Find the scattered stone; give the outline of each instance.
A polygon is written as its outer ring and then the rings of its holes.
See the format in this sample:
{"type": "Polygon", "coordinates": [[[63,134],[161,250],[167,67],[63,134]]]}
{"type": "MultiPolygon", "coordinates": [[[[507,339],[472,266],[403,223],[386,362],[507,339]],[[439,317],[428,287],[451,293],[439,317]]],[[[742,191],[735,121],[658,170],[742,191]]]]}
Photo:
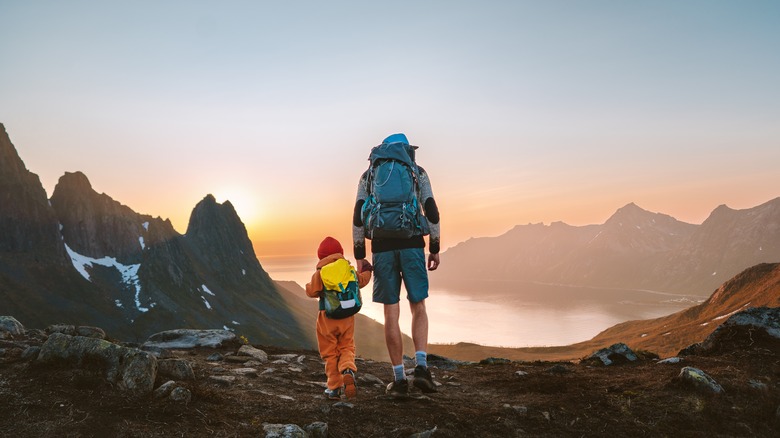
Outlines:
{"type": "Polygon", "coordinates": [[[528,408],[525,406],[516,405],[514,406],[508,404],[504,404],[503,407],[506,410],[511,411],[518,415],[524,416],[527,415],[528,408]]]}
{"type": "Polygon", "coordinates": [[[760,392],[768,392],[769,388],[767,384],[754,380],[749,380],[748,385],[753,389],[760,392]]]}
{"type": "Polygon", "coordinates": [[[569,368],[561,364],[557,364],[547,369],[546,372],[553,374],[558,374],[560,375],[572,372],[569,368]]]}
{"type": "Polygon", "coordinates": [[[484,365],[506,364],[507,364],[511,363],[510,359],[502,358],[489,357],[484,359],[479,362],[479,364],[484,365]]]}
{"type": "Polygon", "coordinates": [[[25,349],[20,357],[24,360],[31,361],[37,359],[38,356],[40,352],[41,348],[37,346],[30,346],[25,349]]]}
{"type": "Polygon", "coordinates": [[[307,432],[297,425],[293,424],[275,424],[263,423],[263,431],[266,433],[265,438],[308,438],[307,432]]]}
{"type": "Polygon", "coordinates": [[[266,375],[271,374],[275,372],[275,369],[273,368],[267,368],[260,374],[262,375],[266,375]]]}
{"type": "Polygon", "coordinates": [[[214,348],[234,346],[239,344],[236,334],[228,330],[215,330],[176,329],[157,333],[149,337],[147,341],[143,344],[143,348],[154,347],[173,349],[190,349],[198,347],[207,347],[214,348]]]}
{"type": "Polygon", "coordinates": [[[298,367],[295,367],[291,366],[287,368],[289,372],[299,373],[303,372],[302,368],[298,367]]]}
{"type": "Polygon", "coordinates": [[[213,362],[217,362],[222,361],[224,357],[222,354],[218,353],[213,353],[206,358],[207,361],[213,362]]]}
{"type": "Polygon", "coordinates": [[[248,356],[254,359],[263,363],[268,362],[268,356],[266,352],[262,350],[256,348],[250,345],[242,345],[238,351],[238,356],[248,356]]]}
{"type": "Polygon", "coordinates": [[[172,391],[176,388],[176,381],[170,380],[163,384],[158,387],[153,393],[156,398],[164,398],[169,396],[172,391]]]}
{"type": "Polygon", "coordinates": [[[235,376],[215,376],[211,375],[213,376],[209,376],[209,380],[210,380],[215,383],[225,386],[229,386],[235,382],[236,378],[235,376]]]}
{"type": "MultiPolygon", "coordinates": [[[[449,381],[445,382],[446,385],[454,387],[460,387],[462,386],[460,383],[451,381],[449,381]]],[[[434,382],[437,383],[439,382],[434,382]]]]}
{"type": "Polygon", "coordinates": [[[76,330],[74,325],[58,324],[54,324],[56,325],[51,325],[46,328],[45,331],[48,334],[52,334],[56,333],[65,334],[71,336],[76,336],[76,330]]]}
{"type": "Polygon", "coordinates": [[[605,366],[636,361],[638,359],[635,353],[624,343],[617,343],[607,348],[601,349],[595,352],[586,358],[585,361],[589,363],[598,363],[599,361],[605,366]]]}
{"type": "Polygon", "coordinates": [[[191,391],[185,388],[181,387],[177,387],[171,391],[169,398],[174,402],[187,404],[191,401],[192,397],[191,391]]]}
{"type": "Polygon", "coordinates": [[[352,409],[354,408],[354,404],[340,401],[333,404],[333,407],[341,407],[345,408],[352,409]]]}
{"type": "Polygon", "coordinates": [[[297,359],[299,355],[295,354],[278,354],[280,355],[275,355],[267,356],[268,361],[269,360],[281,360],[289,363],[290,362],[297,359]]]}
{"type": "Polygon", "coordinates": [[[435,367],[439,369],[448,371],[457,370],[459,366],[468,365],[474,362],[468,362],[456,360],[448,358],[434,354],[429,353],[427,356],[428,367],[435,367]]]}
{"type": "Polygon", "coordinates": [[[657,364],[677,364],[683,361],[680,357],[671,357],[657,362],[657,364]]]}
{"type": "Polygon", "coordinates": [[[19,335],[24,334],[25,330],[23,325],[17,320],[11,316],[0,316],[0,335],[4,332],[8,333],[11,335],[19,335]]]}
{"type": "Polygon", "coordinates": [[[317,386],[322,388],[327,389],[327,383],[325,382],[311,381],[306,382],[312,385],[317,386]]]}
{"type": "Polygon", "coordinates": [[[158,361],[158,373],[162,376],[168,377],[177,380],[195,380],[195,374],[191,364],[189,361],[181,359],[167,359],[158,361]]]}
{"type": "Polygon", "coordinates": [[[142,345],[141,348],[154,356],[159,359],[168,359],[176,357],[171,351],[167,349],[154,346],[146,346],[142,345]]]}
{"type": "Polygon", "coordinates": [[[247,356],[228,355],[230,356],[224,356],[224,361],[234,363],[239,363],[244,364],[248,362],[249,362],[250,358],[247,356]]]}
{"type": "Polygon", "coordinates": [[[690,385],[696,389],[703,392],[718,394],[724,392],[723,388],[713,379],[711,377],[701,370],[693,367],[684,367],[678,377],[683,383],[690,385]]]}
{"type": "Polygon", "coordinates": [[[237,368],[230,370],[234,373],[242,376],[251,377],[258,377],[257,369],[253,368],[237,368]]]}
{"type": "Polygon", "coordinates": [[[289,364],[286,360],[280,359],[278,359],[271,362],[272,364],[281,365],[287,365],[289,364]]]}
{"type": "Polygon", "coordinates": [[[369,373],[358,373],[357,381],[368,384],[377,384],[385,387],[385,383],[379,378],[369,373]]]}
{"type": "Polygon", "coordinates": [[[417,433],[410,435],[409,438],[429,438],[436,432],[437,428],[435,425],[433,429],[417,433]]]}
{"type": "Polygon", "coordinates": [[[144,394],[152,391],[157,372],[157,361],[155,357],[146,352],[117,345],[102,339],[90,338],[53,333],[43,345],[36,360],[40,364],[53,364],[62,363],[75,365],[80,367],[86,363],[99,366],[105,378],[112,383],[117,383],[120,388],[137,394],[144,394]]]}
{"type": "Polygon", "coordinates": [[[98,327],[86,326],[80,326],[75,329],[77,336],[81,336],[86,337],[101,339],[106,339],[106,335],[104,330],[98,327]]]}
{"type": "Polygon", "coordinates": [[[278,395],[279,398],[284,400],[291,401],[295,401],[295,399],[293,397],[285,395],[278,395]]]}
{"type": "Polygon", "coordinates": [[[542,413],[543,417],[549,422],[551,418],[550,413],[545,411],[543,412],[542,413]]]}
{"type": "Polygon", "coordinates": [[[311,438],[328,438],[328,424],[323,422],[315,422],[310,424],[305,427],[305,431],[308,433],[311,438]]]}
{"type": "Polygon", "coordinates": [[[520,377],[526,376],[530,373],[521,370],[520,371],[516,371],[515,374],[516,375],[520,377]]]}

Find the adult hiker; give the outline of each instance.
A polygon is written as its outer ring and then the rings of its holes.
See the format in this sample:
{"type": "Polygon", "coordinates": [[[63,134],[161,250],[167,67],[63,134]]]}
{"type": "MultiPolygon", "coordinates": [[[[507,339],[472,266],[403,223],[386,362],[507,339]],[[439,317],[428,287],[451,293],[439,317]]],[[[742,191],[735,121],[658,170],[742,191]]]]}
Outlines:
{"type": "Polygon", "coordinates": [[[418,147],[410,145],[406,135],[398,133],[389,136],[371,150],[368,170],[360,177],[353,217],[353,234],[354,252],[359,272],[367,262],[365,239],[370,239],[374,271],[373,301],[384,304],[385,338],[395,380],[387,386],[387,392],[391,394],[406,394],[410,388],[404,370],[402,337],[399,323],[401,282],[405,287],[412,315],[412,337],[415,349],[415,366],[412,384],[424,392],[437,392],[427,365],[428,323],[425,301],[428,296],[429,283],[427,270],[433,271],[439,266],[440,234],[439,214],[428,175],[415,161],[415,152],[418,147]],[[426,264],[424,235],[429,235],[429,253],[426,264]]]}

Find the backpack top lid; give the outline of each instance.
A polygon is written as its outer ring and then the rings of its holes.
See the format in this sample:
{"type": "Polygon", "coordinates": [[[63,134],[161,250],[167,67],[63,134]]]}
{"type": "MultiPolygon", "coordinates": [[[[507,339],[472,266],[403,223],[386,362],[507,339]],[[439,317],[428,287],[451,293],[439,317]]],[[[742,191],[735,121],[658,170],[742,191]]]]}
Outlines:
{"type": "Polygon", "coordinates": [[[415,150],[417,146],[409,145],[407,137],[401,133],[391,135],[384,139],[381,144],[372,148],[369,158],[372,165],[376,164],[381,160],[393,160],[401,162],[414,169],[415,168],[415,150]]]}
{"type": "Polygon", "coordinates": [[[324,266],[320,270],[321,278],[326,289],[340,291],[341,287],[345,287],[350,281],[356,281],[356,274],[350,263],[345,259],[341,258],[324,266]]]}
{"type": "Polygon", "coordinates": [[[389,136],[385,138],[382,142],[382,144],[402,143],[408,146],[413,150],[418,148],[418,146],[410,145],[408,140],[405,134],[401,133],[397,133],[389,136]]]}

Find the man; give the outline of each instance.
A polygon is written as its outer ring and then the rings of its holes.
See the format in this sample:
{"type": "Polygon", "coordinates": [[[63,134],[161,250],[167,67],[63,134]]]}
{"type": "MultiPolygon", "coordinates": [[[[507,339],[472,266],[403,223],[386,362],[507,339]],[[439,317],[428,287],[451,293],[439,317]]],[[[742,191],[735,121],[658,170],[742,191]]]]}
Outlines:
{"type": "Polygon", "coordinates": [[[433,272],[439,265],[440,235],[439,214],[427,173],[414,163],[414,153],[418,146],[410,146],[405,134],[393,134],[372,150],[372,166],[376,150],[401,144],[410,158],[410,168],[416,171],[412,178],[417,188],[417,202],[412,203],[422,206],[424,214],[419,216],[420,224],[410,237],[383,237],[372,233],[370,226],[365,226],[364,222],[373,222],[366,219],[365,202],[372,201],[375,194],[371,191],[388,179],[378,182],[374,181],[371,167],[362,175],[359,183],[353,218],[353,234],[354,252],[359,271],[364,268],[366,253],[365,239],[370,237],[374,270],[373,301],[384,304],[385,338],[394,374],[394,382],[388,385],[387,392],[393,394],[405,394],[409,389],[404,370],[402,337],[399,324],[401,282],[404,283],[412,314],[412,338],[414,343],[416,366],[414,370],[413,385],[425,392],[437,392],[427,365],[428,319],[425,304],[429,286],[426,266],[424,234],[430,233],[427,269],[433,272]],[[367,231],[373,235],[366,235],[367,231]]]}

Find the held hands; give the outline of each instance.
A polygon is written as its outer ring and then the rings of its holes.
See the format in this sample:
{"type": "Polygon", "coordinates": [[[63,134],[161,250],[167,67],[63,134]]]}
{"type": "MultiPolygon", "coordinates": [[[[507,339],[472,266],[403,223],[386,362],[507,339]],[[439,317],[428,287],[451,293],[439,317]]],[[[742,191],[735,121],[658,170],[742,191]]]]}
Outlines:
{"type": "Polygon", "coordinates": [[[438,253],[434,254],[429,254],[428,259],[428,271],[432,271],[436,270],[440,263],[440,258],[438,253]]]}
{"type": "Polygon", "coordinates": [[[373,267],[369,261],[365,259],[359,259],[361,260],[357,260],[357,264],[358,272],[363,272],[367,271],[371,272],[373,271],[373,267]]]}

